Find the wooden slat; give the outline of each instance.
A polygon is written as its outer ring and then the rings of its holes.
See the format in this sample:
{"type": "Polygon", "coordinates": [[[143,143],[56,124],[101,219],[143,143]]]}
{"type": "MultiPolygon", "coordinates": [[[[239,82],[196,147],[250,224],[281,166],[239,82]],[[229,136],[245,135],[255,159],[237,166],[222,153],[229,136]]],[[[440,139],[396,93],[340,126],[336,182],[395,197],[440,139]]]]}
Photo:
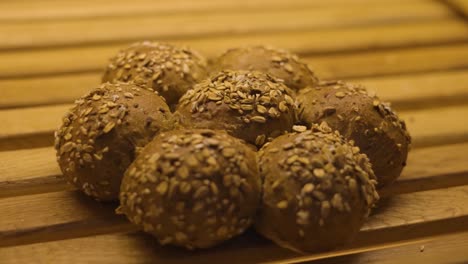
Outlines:
{"type": "MultiPolygon", "coordinates": [[[[133,228],[122,219],[111,216],[113,209],[91,201],[87,202],[73,193],[64,192],[52,194],[30,196],[11,199],[1,199],[0,204],[6,218],[0,220],[0,245],[8,246],[85,236],[95,233],[108,233],[119,232],[115,229],[109,230],[114,225],[119,225],[121,229],[133,228]],[[104,227],[102,222],[111,219],[115,221],[104,227]],[[47,230],[48,236],[38,236],[43,230],[47,230]],[[60,208],[60,210],[51,210],[50,204],[60,208]],[[70,208],[66,205],[78,205],[78,208],[70,208]],[[77,210],[73,217],[70,212],[77,210]],[[17,218],[22,218],[22,222],[18,223],[17,218]],[[90,215],[90,219],[82,215],[90,215]],[[21,232],[24,228],[28,232],[21,232]]],[[[363,247],[378,244],[394,242],[397,236],[399,240],[412,239],[460,231],[467,231],[468,227],[465,223],[468,219],[468,204],[463,202],[468,198],[468,185],[444,190],[437,190],[399,195],[384,203],[368,221],[364,226],[353,246],[363,247]]],[[[174,263],[190,262],[195,263],[214,263],[234,261],[238,263],[257,263],[262,261],[283,260],[293,260],[298,257],[295,253],[281,249],[269,242],[249,234],[215,249],[193,253],[177,249],[156,247],[154,240],[136,235],[112,235],[65,241],[60,241],[60,245],[67,244],[82,248],[80,241],[85,241],[93,247],[86,250],[71,250],[53,257],[61,257],[58,262],[73,259],[85,262],[98,259],[103,256],[113,256],[114,263],[128,263],[132,259],[148,259],[174,263]]],[[[54,244],[40,244],[31,248],[37,248],[54,244]]],[[[320,255],[310,255],[307,259],[320,257],[320,255]]]]}
{"type": "Polygon", "coordinates": [[[431,263],[446,264],[463,263],[467,260],[466,248],[468,248],[468,232],[462,232],[462,233],[439,236],[435,236],[413,241],[397,243],[380,247],[363,248],[358,253],[334,257],[308,262],[300,262],[306,264],[353,264],[376,263],[382,264],[401,263],[431,263]]]}
{"type": "MultiPolygon", "coordinates": [[[[338,28],[325,31],[309,30],[255,34],[238,35],[232,34],[220,36],[198,37],[180,40],[174,39],[163,40],[182,45],[187,45],[210,57],[216,56],[228,48],[239,46],[261,44],[268,44],[284,48],[300,54],[321,54],[325,53],[376,49],[438,44],[464,41],[468,41],[468,25],[457,19],[443,19],[443,20],[412,22],[399,24],[381,25],[371,25],[364,27],[355,27],[342,29],[338,28]]],[[[126,46],[130,43],[122,43],[103,46],[71,47],[64,48],[26,51],[13,51],[0,53],[0,61],[5,62],[0,65],[0,77],[15,77],[90,71],[100,71],[105,67],[107,60],[121,48],[126,46]]]]}
{"type": "MultiPolygon", "coordinates": [[[[41,147],[50,145],[53,139],[53,131],[60,125],[62,116],[69,109],[70,105],[55,105],[57,106],[35,107],[0,111],[0,122],[5,126],[0,131],[0,150],[10,150],[23,147],[18,143],[29,144],[28,148],[37,147],[41,147]],[[40,140],[35,142],[35,135],[40,136],[40,140]]],[[[456,106],[438,108],[434,108],[422,110],[401,112],[401,117],[407,121],[408,128],[413,137],[413,146],[419,147],[460,142],[468,140],[468,123],[464,122],[460,122],[459,116],[468,116],[468,105],[456,106]]]]}
{"type": "Polygon", "coordinates": [[[0,108],[32,106],[47,104],[56,104],[71,103],[76,99],[83,95],[93,87],[100,83],[100,75],[94,73],[88,74],[84,74],[62,75],[50,77],[36,77],[21,79],[16,79],[0,80],[1,93],[0,100],[0,108]]]}
{"type": "Polygon", "coordinates": [[[3,24],[0,30],[0,49],[8,49],[38,47],[88,44],[118,41],[125,41],[136,40],[150,37],[163,38],[239,33],[243,33],[337,27],[342,26],[411,21],[447,18],[453,15],[449,9],[439,3],[427,1],[429,2],[409,2],[397,3],[391,2],[386,5],[378,5],[369,4],[360,6],[312,8],[300,8],[293,10],[277,10],[269,12],[242,12],[222,13],[214,12],[209,14],[189,13],[176,16],[166,16],[160,15],[111,18],[92,20],[73,20],[37,23],[33,21],[3,24]],[[398,8],[398,12],[393,11],[398,8]]]}
{"type": "MultiPolygon", "coordinates": [[[[322,56],[309,56],[305,58],[321,77],[328,78],[353,78],[356,83],[367,76],[378,77],[378,79],[364,80],[370,87],[374,85],[377,91],[382,93],[384,99],[388,95],[389,100],[412,107],[420,105],[427,100],[433,102],[460,101],[466,99],[466,70],[452,72],[430,73],[417,76],[381,78],[381,75],[415,73],[427,71],[440,71],[450,69],[466,69],[468,65],[468,44],[458,44],[438,47],[412,48],[387,50],[381,51],[322,56]],[[443,86],[445,81],[446,89],[437,89],[437,85],[443,86]],[[393,93],[394,89],[398,89],[402,93],[393,93]],[[419,101],[416,105],[414,101],[419,101]]],[[[26,78],[22,79],[8,79],[0,80],[1,93],[0,100],[0,108],[29,105],[37,105],[69,102],[82,95],[86,91],[100,82],[100,73],[80,73],[55,76],[26,78]]],[[[76,62],[77,71],[83,71],[93,66],[84,61],[83,66],[76,62]]],[[[89,57],[100,57],[91,53],[89,57]]],[[[62,51],[56,56],[67,54],[62,51]]],[[[53,66],[47,70],[55,70],[53,66]]],[[[96,66],[96,68],[102,69],[104,67],[96,66]]],[[[80,61],[77,57],[75,61],[80,61]]]]}
{"type": "MultiPolygon", "coordinates": [[[[47,0],[45,1],[22,1],[0,2],[0,10],[2,10],[2,16],[0,16],[0,22],[61,19],[77,19],[116,16],[141,15],[148,14],[160,14],[188,12],[211,11],[221,12],[227,10],[239,9],[243,10],[270,9],[298,7],[310,6],[349,5],[373,4],[374,0],[334,0],[322,1],[296,0],[288,1],[286,6],[284,1],[280,0],[246,0],[230,1],[208,0],[189,1],[185,0],[159,1],[139,0],[130,2],[120,0],[108,1],[104,0],[96,1],[88,1],[90,0],[72,2],[66,1],[47,0]]],[[[384,4],[391,2],[406,2],[409,0],[381,0],[377,3],[384,4]]],[[[423,2],[428,0],[411,0],[414,2],[423,2]]]]}
{"type": "MultiPolygon", "coordinates": [[[[454,70],[456,71],[433,72],[403,76],[398,76],[363,78],[350,79],[351,82],[363,84],[371,91],[375,92],[383,99],[391,102],[394,107],[398,109],[410,109],[441,105],[458,104],[468,101],[468,70],[454,70]]],[[[56,104],[69,103],[83,95],[92,87],[96,86],[100,81],[100,74],[89,73],[91,74],[74,74],[61,76],[42,78],[30,78],[18,80],[0,80],[0,87],[5,88],[2,92],[0,99],[0,108],[19,107],[40,105],[47,104],[56,104]]]]}
{"type": "Polygon", "coordinates": [[[460,70],[456,71],[450,71],[432,72],[420,74],[398,76],[380,77],[352,79],[350,81],[362,84],[370,91],[375,92],[381,98],[387,101],[391,102],[392,106],[397,109],[411,109],[463,103],[468,101],[468,70],[460,70]]]}
{"type": "Polygon", "coordinates": [[[468,2],[465,0],[443,0],[443,2],[445,2],[452,6],[452,8],[453,8],[466,18],[468,18],[468,2]]]}
{"type": "MultiPolygon", "coordinates": [[[[468,151],[468,143],[463,144],[451,145],[411,150],[408,161],[408,165],[401,176],[396,183],[381,191],[381,196],[387,196],[418,191],[450,187],[461,185],[468,184],[468,164],[465,160],[465,155],[468,151]]],[[[55,158],[55,152],[52,147],[43,148],[0,152],[0,198],[40,193],[60,191],[66,189],[72,189],[72,185],[67,185],[62,177],[55,158]]]]}
{"type": "Polygon", "coordinates": [[[342,54],[321,56],[309,57],[306,60],[321,78],[352,78],[382,75],[417,73],[420,72],[440,70],[450,70],[464,68],[468,67],[468,44],[462,44],[456,45],[437,47],[428,47],[390,50],[374,52],[366,52],[350,54],[342,54]]]}
{"type": "Polygon", "coordinates": [[[461,117],[468,116],[468,105],[461,106],[454,106],[442,108],[433,108],[426,110],[422,110],[407,112],[402,112],[400,116],[406,121],[409,131],[413,138],[412,143],[414,147],[422,147],[434,145],[447,144],[461,142],[468,140],[468,123],[460,120],[461,117]]]}

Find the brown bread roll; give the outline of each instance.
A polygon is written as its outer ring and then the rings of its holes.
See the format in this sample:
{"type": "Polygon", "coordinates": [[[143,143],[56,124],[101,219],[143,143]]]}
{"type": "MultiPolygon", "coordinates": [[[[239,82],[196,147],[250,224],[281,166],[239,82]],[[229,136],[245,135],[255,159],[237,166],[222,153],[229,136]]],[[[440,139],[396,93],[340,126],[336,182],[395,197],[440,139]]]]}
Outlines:
{"type": "Polygon", "coordinates": [[[378,97],[369,95],[363,87],[338,81],[325,81],[314,87],[301,90],[297,97],[300,110],[299,118],[307,124],[326,122],[333,130],[337,130],[346,138],[353,141],[370,160],[374,172],[378,179],[380,187],[391,184],[400,174],[406,164],[407,156],[410,147],[411,139],[404,121],[400,120],[396,114],[387,103],[382,102],[378,97]]]}
{"type": "Polygon", "coordinates": [[[298,90],[317,83],[318,79],[305,63],[301,62],[297,56],[287,51],[267,46],[250,46],[246,47],[234,48],[228,50],[215,60],[212,67],[215,72],[226,70],[243,70],[258,71],[270,74],[272,76],[284,80],[285,85],[294,90],[298,90]]]}
{"type": "Polygon", "coordinates": [[[165,98],[169,106],[173,108],[181,96],[196,83],[207,77],[206,60],[193,50],[186,48],[180,48],[169,44],[147,41],[135,43],[121,51],[111,59],[102,78],[103,82],[121,81],[125,82],[130,81],[144,85],[157,91],[165,98]]]}
{"type": "Polygon", "coordinates": [[[227,131],[231,135],[256,145],[260,146],[270,138],[273,138],[291,129],[296,120],[296,106],[292,97],[292,91],[284,85],[281,81],[263,73],[246,71],[233,71],[225,70],[202,82],[189,91],[181,98],[175,115],[181,125],[190,128],[207,128],[227,131]]]}
{"type": "Polygon", "coordinates": [[[57,151],[57,159],[63,174],[69,182],[89,195],[101,200],[113,200],[118,198],[121,180],[125,171],[135,157],[137,148],[145,146],[159,131],[172,128],[171,114],[169,108],[162,97],[155,92],[145,88],[141,88],[131,83],[118,83],[112,84],[106,83],[95,89],[75,102],[75,106],[64,116],[62,125],[56,132],[56,138],[55,147],[57,151]]]}
{"type": "Polygon", "coordinates": [[[255,154],[244,142],[221,131],[205,130],[176,130],[160,134],[147,145],[126,173],[122,183],[120,196],[121,206],[118,211],[126,214],[131,221],[159,239],[161,244],[168,244],[185,247],[189,249],[211,247],[242,233],[251,225],[255,213],[259,205],[261,182],[258,176],[255,154]]]}
{"type": "Polygon", "coordinates": [[[261,208],[255,225],[258,232],[282,246],[300,252],[311,252],[332,249],[345,244],[353,238],[364,222],[371,208],[378,199],[378,195],[375,189],[376,181],[369,162],[366,156],[359,153],[359,148],[355,147],[336,132],[332,133],[329,127],[323,125],[304,132],[282,135],[264,146],[259,153],[259,171],[264,181],[263,186],[263,195],[261,208]]]}

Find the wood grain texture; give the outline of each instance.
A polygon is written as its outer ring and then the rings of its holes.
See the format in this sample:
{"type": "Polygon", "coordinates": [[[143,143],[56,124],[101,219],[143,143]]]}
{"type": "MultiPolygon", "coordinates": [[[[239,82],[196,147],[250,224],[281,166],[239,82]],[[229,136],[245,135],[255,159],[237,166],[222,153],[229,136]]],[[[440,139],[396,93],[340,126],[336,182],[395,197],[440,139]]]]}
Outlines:
{"type": "MultiPolygon", "coordinates": [[[[266,44],[277,46],[304,55],[363,50],[439,44],[464,41],[468,40],[468,25],[457,19],[451,18],[442,20],[428,21],[420,21],[397,24],[383,25],[370,25],[363,27],[353,27],[325,30],[304,30],[256,34],[244,34],[240,35],[232,34],[219,36],[203,37],[197,36],[185,39],[163,39],[169,42],[181,45],[187,45],[209,57],[215,57],[228,48],[247,45],[266,44]]],[[[64,73],[98,71],[102,70],[110,57],[129,43],[124,43],[103,45],[99,46],[71,47],[52,49],[29,50],[0,52],[0,61],[5,62],[0,65],[0,77],[12,77],[46,75],[64,73]]],[[[145,37],[151,39],[152,35],[145,37]]]]}
{"type": "MultiPolygon", "coordinates": [[[[102,0],[98,1],[87,1],[67,2],[52,0],[44,1],[22,1],[0,2],[0,8],[3,12],[0,21],[2,22],[40,20],[98,18],[113,16],[144,15],[147,14],[178,14],[186,12],[204,12],[213,11],[220,12],[228,10],[245,10],[272,9],[285,8],[284,1],[280,0],[246,0],[230,1],[208,0],[199,0],[195,2],[183,0],[161,1],[138,0],[134,1],[129,5],[128,1],[117,0],[111,1],[102,0]]],[[[288,1],[288,8],[311,6],[317,7],[335,5],[358,5],[374,3],[374,0],[335,0],[321,1],[299,0],[288,1]]],[[[406,2],[409,0],[381,0],[377,2],[384,5],[390,2],[406,2]]],[[[413,2],[423,2],[428,0],[410,0],[413,2]]]]}
{"type": "Polygon", "coordinates": [[[465,0],[444,0],[442,1],[448,4],[452,6],[451,7],[466,18],[468,18],[468,2],[465,0]]]}
{"type": "Polygon", "coordinates": [[[342,54],[308,57],[305,60],[317,74],[323,78],[351,78],[376,76],[381,75],[404,74],[416,73],[430,71],[444,71],[464,68],[468,67],[468,44],[455,45],[436,47],[426,47],[364,52],[349,54],[342,54]]]}
{"type": "Polygon", "coordinates": [[[400,110],[405,109],[426,108],[444,105],[461,104],[468,101],[468,70],[451,71],[431,72],[419,74],[396,76],[349,79],[349,81],[359,83],[367,87],[368,91],[375,92],[382,99],[390,102],[393,107],[400,110]]]}
{"type": "Polygon", "coordinates": [[[430,263],[447,264],[464,263],[466,260],[466,248],[468,248],[468,232],[461,232],[461,233],[439,236],[433,236],[419,240],[396,243],[380,247],[375,247],[365,248],[353,254],[321,259],[321,260],[306,262],[300,262],[306,264],[349,264],[382,263],[386,264],[395,263],[430,263]]]}
{"type": "MultiPolygon", "coordinates": [[[[137,263],[142,260],[161,261],[165,263],[182,263],[182,261],[193,263],[217,263],[222,259],[224,263],[257,263],[263,261],[285,261],[297,259],[298,255],[289,251],[281,249],[270,243],[250,233],[223,245],[214,250],[190,252],[169,247],[159,248],[153,240],[140,234],[109,235],[62,241],[58,243],[49,243],[26,246],[39,251],[46,249],[55,253],[49,254],[37,254],[36,258],[51,259],[61,262],[66,262],[73,259],[82,263],[105,260],[112,256],[113,263],[137,263]],[[52,250],[59,244],[62,250],[52,250]],[[80,250],[64,250],[68,248],[80,248],[80,250]]],[[[398,235],[399,240],[418,239],[429,236],[449,233],[457,231],[462,232],[468,230],[468,226],[462,224],[468,220],[468,204],[462,202],[468,198],[468,185],[444,190],[437,190],[399,195],[394,197],[381,206],[368,220],[352,247],[363,247],[393,242],[398,235]]],[[[78,229],[82,228],[90,234],[91,230],[97,233],[103,233],[99,228],[104,228],[111,233],[119,230],[111,230],[111,225],[103,227],[90,219],[86,220],[78,215],[76,221],[72,220],[70,215],[65,210],[67,202],[65,192],[61,196],[55,196],[52,202],[60,199],[62,211],[38,210],[33,216],[30,211],[22,207],[18,200],[25,199],[33,205],[41,208],[45,207],[33,201],[45,201],[50,194],[46,195],[29,197],[22,197],[15,199],[0,199],[2,208],[7,208],[6,219],[0,222],[0,242],[2,246],[24,244],[76,237],[78,229]],[[48,236],[38,236],[33,234],[45,229],[48,221],[55,224],[48,229],[48,236]],[[62,232],[66,225],[65,221],[69,221],[70,226],[75,227],[71,233],[62,232]],[[25,220],[19,223],[8,218],[11,213],[25,220]],[[9,231],[13,226],[18,235],[13,236],[9,231]],[[41,221],[31,221],[29,217],[35,218],[41,221]],[[28,232],[19,232],[23,228],[27,228],[28,232]],[[76,223],[89,222],[88,226],[76,223]],[[56,225],[61,227],[54,233],[56,225]],[[10,202],[17,206],[9,206],[10,202]]],[[[99,210],[93,214],[93,218],[98,218],[102,215],[111,214],[110,210],[100,205],[99,210]]],[[[1,249],[0,254],[6,255],[11,249],[15,252],[22,247],[1,249]]],[[[119,224],[123,231],[127,228],[123,219],[121,224],[115,222],[111,224],[119,224]]],[[[324,255],[309,255],[307,259],[317,258],[324,255]]],[[[71,200],[80,198],[70,192],[71,200]]],[[[89,208],[81,209],[85,215],[89,212],[89,208]]],[[[84,207],[82,200],[79,206],[84,207]]],[[[74,204],[74,200],[69,203],[74,204]]]]}
{"type": "Polygon", "coordinates": [[[32,77],[32,78],[0,80],[0,87],[2,87],[0,99],[0,108],[20,107],[33,106],[47,104],[53,104],[70,103],[86,93],[90,88],[95,86],[100,83],[100,74],[84,74],[62,75],[38,78],[32,77]]]}
{"type": "MultiPolygon", "coordinates": [[[[468,44],[457,44],[434,47],[395,49],[370,52],[347,53],[338,55],[318,56],[308,56],[304,59],[322,78],[345,79],[351,79],[356,82],[363,82],[368,85],[371,90],[375,89],[382,97],[396,103],[396,105],[406,107],[422,107],[425,103],[432,104],[455,103],[464,102],[467,92],[466,85],[468,62],[468,44]],[[404,74],[408,76],[384,76],[392,74],[404,74]],[[446,86],[445,90],[437,88],[441,86],[446,86]]],[[[1,92],[0,101],[0,108],[61,103],[68,103],[82,95],[89,89],[96,86],[100,81],[100,70],[93,73],[84,73],[37,77],[18,79],[0,79],[1,92]]],[[[84,64],[80,66],[80,60],[75,64],[66,64],[78,66],[78,71],[83,71],[92,66],[87,64],[85,55],[84,64]]],[[[89,63],[94,64],[94,59],[89,63]]],[[[88,55],[94,58],[98,56],[88,55]]]]}
{"type": "MultiPolygon", "coordinates": [[[[466,162],[465,155],[468,151],[468,143],[463,144],[449,145],[428,148],[416,149],[410,152],[408,160],[408,165],[404,170],[401,177],[392,185],[380,191],[381,196],[386,197],[391,195],[400,194],[433,189],[444,188],[468,184],[468,162],[466,162]]],[[[60,191],[68,189],[73,189],[72,185],[67,185],[61,175],[61,173],[55,158],[55,152],[51,147],[43,148],[0,152],[0,198],[16,196],[60,191]]]]}
{"type": "Polygon", "coordinates": [[[266,12],[236,12],[222,13],[214,12],[209,14],[197,13],[190,13],[172,16],[156,15],[111,18],[91,20],[72,20],[37,23],[33,21],[3,24],[0,30],[0,49],[10,49],[103,43],[109,42],[138,40],[150,37],[155,38],[169,38],[239,33],[252,33],[274,31],[328,28],[344,26],[389,23],[446,18],[453,17],[451,11],[441,4],[434,2],[408,2],[389,2],[388,5],[370,4],[345,8],[340,7],[304,8],[277,10],[266,12]],[[398,12],[393,11],[398,8],[398,12]]]}

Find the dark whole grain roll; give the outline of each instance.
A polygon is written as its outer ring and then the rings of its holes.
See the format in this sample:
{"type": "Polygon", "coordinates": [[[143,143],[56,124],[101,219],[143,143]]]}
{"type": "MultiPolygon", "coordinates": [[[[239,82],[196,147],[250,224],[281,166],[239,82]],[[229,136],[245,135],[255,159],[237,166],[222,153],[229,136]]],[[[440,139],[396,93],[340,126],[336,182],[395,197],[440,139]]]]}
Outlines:
{"type": "Polygon", "coordinates": [[[112,84],[106,83],[95,89],[75,102],[75,106],[64,116],[62,125],[56,132],[55,147],[57,151],[57,159],[64,176],[69,182],[89,195],[100,200],[117,200],[122,176],[135,157],[137,149],[143,147],[160,131],[172,128],[171,113],[163,98],[153,91],[145,88],[141,88],[131,83],[117,83],[112,84]]]}
{"type": "Polygon", "coordinates": [[[148,144],[127,171],[122,183],[120,197],[121,205],[117,212],[126,214],[129,220],[157,238],[162,245],[170,244],[190,249],[211,247],[242,233],[250,226],[260,202],[261,181],[258,176],[255,152],[240,140],[232,137],[222,131],[205,130],[175,130],[158,135],[152,142],[148,144]]]}
{"type": "Polygon", "coordinates": [[[307,124],[326,122],[333,130],[337,130],[346,138],[353,141],[370,160],[374,172],[377,177],[380,187],[388,185],[397,179],[406,164],[407,157],[410,147],[411,139],[405,124],[390,107],[388,103],[382,102],[378,97],[370,95],[362,86],[349,84],[339,81],[325,81],[312,88],[302,90],[297,97],[300,111],[299,118],[307,124]]]}
{"type": "Polygon", "coordinates": [[[206,60],[193,50],[186,48],[180,48],[169,44],[146,41],[132,44],[127,48],[122,50],[115,56],[111,58],[109,63],[102,78],[103,82],[122,81],[133,81],[138,84],[142,84],[159,92],[160,95],[164,97],[171,108],[175,105],[181,96],[196,83],[207,77],[206,60]]]}
{"type": "Polygon", "coordinates": [[[330,127],[314,125],[313,129],[299,133],[293,133],[280,136],[264,146],[259,153],[259,172],[264,181],[262,203],[255,225],[258,232],[275,242],[280,246],[301,252],[313,252],[332,249],[343,245],[352,240],[364,222],[371,208],[378,199],[378,195],[375,189],[376,180],[366,155],[359,153],[359,148],[355,147],[336,132],[332,133],[330,127]]]}
{"type": "Polygon", "coordinates": [[[175,115],[182,126],[192,128],[207,128],[227,131],[231,135],[256,145],[260,146],[269,139],[291,130],[292,125],[296,122],[296,107],[291,90],[284,85],[280,80],[260,72],[225,70],[203,81],[190,90],[181,98],[175,115]]]}
{"type": "Polygon", "coordinates": [[[297,56],[287,51],[267,46],[249,46],[247,47],[233,48],[228,50],[215,60],[212,67],[215,72],[228,69],[231,70],[245,70],[258,71],[270,74],[272,76],[284,80],[285,85],[296,91],[306,87],[317,83],[318,79],[305,63],[301,62],[297,56]]]}

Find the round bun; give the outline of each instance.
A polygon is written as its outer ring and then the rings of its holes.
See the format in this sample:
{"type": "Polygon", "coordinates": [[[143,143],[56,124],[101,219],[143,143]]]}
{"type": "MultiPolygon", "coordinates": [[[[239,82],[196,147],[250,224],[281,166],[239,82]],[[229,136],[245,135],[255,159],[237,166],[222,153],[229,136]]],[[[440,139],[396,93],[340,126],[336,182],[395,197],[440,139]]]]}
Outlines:
{"type": "Polygon", "coordinates": [[[116,83],[112,84],[106,83],[95,89],[77,101],[75,105],[64,117],[62,126],[56,132],[55,147],[57,151],[57,159],[63,174],[69,182],[89,195],[101,200],[112,200],[117,199],[123,174],[134,158],[138,147],[144,147],[159,131],[171,128],[171,113],[163,98],[154,91],[139,87],[131,83],[116,83]]]}
{"type": "Polygon", "coordinates": [[[176,130],[161,134],[148,144],[127,171],[122,183],[120,196],[121,206],[118,211],[124,214],[135,224],[143,227],[144,231],[151,233],[163,244],[170,244],[190,249],[211,247],[242,233],[250,226],[260,202],[261,181],[258,176],[255,152],[240,140],[232,137],[222,131],[204,130],[176,130]]]}
{"type": "Polygon", "coordinates": [[[369,95],[363,87],[349,84],[339,81],[322,82],[315,87],[302,90],[297,97],[299,104],[300,119],[307,124],[326,122],[333,130],[337,130],[346,138],[354,141],[361,151],[367,155],[371,162],[373,170],[378,179],[380,187],[390,184],[398,177],[406,164],[407,156],[410,147],[411,139],[405,124],[392,110],[387,103],[380,101],[378,97],[369,95]]]}
{"type": "Polygon", "coordinates": [[[172,107],[176,104],[181,96],[196,83],[207,77],[206,61],[197,53],[192,50],[185,48],[179,48],[168,44],[146,41],[133,44],[127,48],[122,50],[114,57],[110,61],[102,78],[103,82],[121,81],[125,82],[130,81],[144,85],[157,91],[165,98],[169,106],[172,107]]]}
{"type": "Polygon", "coordinates": [[[234,48],[228,50],[215,61],[213,67],[215,71],[219,71],[227,69],[234,70],[254,70],[270,74],[272,76],[284,80],[285,85],[294,90],[298,90],[313,85],[318,82],[317,78],[307,65],[299,60],[297,56],[292,54],[287,51],[265,46],[249,46],[251,47],[234,48]]]}
{"type": "Polygon", "coordinates": [[[258,232],[282,246],[300,252],[310,252],[333,249],[346,243],[353,238],[359,230],[373,205],[379,198],[374,186],[376,180],[366,156],[359,153],[359,149],[343,139],[338,133],[332,133],[330,128],[322,125],[321,127],[315,126],[311,130],[300,133],[282,135],[263,147],[259,153],[259,167],[260,175],[264,180],[262,205],[255,225],[258,232]]]}
{"type": "Polygon", "coordinates": [[[231,135],[242,139],[252,144],[260,146],[266,141],[290,130],[296,120],[296,106],[291,96],[292,91],[284,85],[281,81],[261,72],[239,71],[225,70],[195,86],[194,89],[190,90],[181,98],[175,115],[182,126],[192,128],[207,128],[227,131],[231,135]]]}

